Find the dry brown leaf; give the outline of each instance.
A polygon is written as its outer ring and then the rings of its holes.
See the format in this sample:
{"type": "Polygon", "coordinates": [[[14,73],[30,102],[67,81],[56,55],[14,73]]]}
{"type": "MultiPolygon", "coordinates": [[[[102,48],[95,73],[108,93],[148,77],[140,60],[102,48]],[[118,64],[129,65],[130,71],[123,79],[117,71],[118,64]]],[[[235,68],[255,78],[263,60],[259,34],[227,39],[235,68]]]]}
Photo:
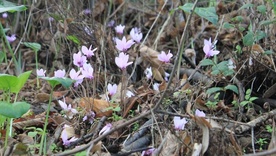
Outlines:
{"type": "Polygon", "coordinates": [[[112,104],[105,100],[90,98],[80,98],[79,101],[79,106],[86,110],[86,111],[90,111],[91,110],[95,112],[97,118],[98,117],[106,116],[108,117],[112,115],[112,110],[106,110],[109,108],[113,106],[116,106],[116,104],[112,104]]]}
{"type": "Polygon", "coordinates": [[[159,91],[164,91],[166,89],[167,85],[168,84],[164,81],[162,81],[162,82],[159,86],[159,91]]]}
{"type": "Polygon", "coordinates": [[[140,52],[143,60],[149,62],[151,67],[153,68],[153,67],[157,69],[158,69],[158,70],[162,76],[165,76],[165,72],[162,66],[161,67],[162,63],[159,59],[158,61],[158,56],[160,53],[146,46],[142,46],[140,49],[140,52]]]}
{"type": "MultiPolygon", "coordinates": [[[[181,82],[181,87],[188,79],[188,78],[186,74],[184,74],[182,78],[180,84],[181,82]]],[[[190,88],[190,83],[188,82],[180,89],[183,91],[184,91],[189,88],[190,88]]]]}
{"type": "Polygon", "coordinates": [[[164,81],[164,80],[161,73],[160,72],[157,68],[153,67],[152,68],[153,78],[158,81],[164,81]]]}
{"type": "Polygon", "coordinates": [[[182,141],[178,141],[181,140],[185,140],[186,136],[187,138],[187,133],[184,131],[179,131],[178,135],[177,136],[173,134],[170,131],[167,133],[166,140],[160,153],[160,155],[169,156],[176,156],[181,155],[180,152],[181,148],[184,147],[182,148],[186,148],[188,147],[184,145],[182,141]]]}
{"type": "Polygon", "coordinates": [[[90,151],[90,153],[94,154],[94,153],[98,152],[96,153],[101,155],[101,150],[102,142],[100,141],[95,145],[94,145],[90,151]]]}
{"type": "Polygon", "coordinates": [[[207,150],[209,146],[209,139],[210,141],[209,134],[209,128],[211,128],[211,126],[209,122],[204,118],[202,117],[194,116],[194,119],[197,125],[201,128],[203,133],[202,140],[202,149],[201,154],[204,154],[207,150]]]}

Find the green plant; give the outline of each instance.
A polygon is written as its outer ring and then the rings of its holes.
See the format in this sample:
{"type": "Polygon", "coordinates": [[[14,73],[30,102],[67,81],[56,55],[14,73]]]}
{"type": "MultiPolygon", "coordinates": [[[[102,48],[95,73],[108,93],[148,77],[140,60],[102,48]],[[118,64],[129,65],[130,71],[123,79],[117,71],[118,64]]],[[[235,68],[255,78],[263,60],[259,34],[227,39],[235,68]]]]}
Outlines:
{"type": "Polygon", "coordinates": [[[46,156],[46,129],[48,124],[48,120],[49,116],[50,108],[52,101],[53,91],[56,86],[60,84],[67,88],[69,88],[74,81],[68,78],[63,78],[51,77],[40,77],[45,80],[50,84],[51,88],[50,97],[47,109],[46,114],[45,122],[41,139],[39,151],[39,155],[42,155],[42,151],[44,156],[45,154],[46,156]]]}
{"type": "Polygon", "coordinates": [[[271,125],[266,125],[265,127],[267,132],[272,133],[273,131],[273,129],[271,125]]]}
{"type": "Polygon", "coordinates": [[[6,123],[6,126],[5,148],[6,148],[9,135],[10,136],[12,136],[12,128],[13,118],[18,118],[20,117],[27,112],[30,108],[30,104],[29,104],[25,102],[17,102],[18,94],[26,82],[30,75],[31,71],[30,71],[23,73],[17,77],[12,75],[6,74],[0,74],[0,90],[2,90],[4,94],[2,101],[0,101],[0,110],[1,120],[0,125],[1,125],[0,129],[3,129],[5,125],[6,123]],[[12,93],[15,93],[15,97],[12,103],[11,101],[11,97],[12,93]]]}
{"type": "Polygon", "coordinates": [[[133,126],[133,132],[137,131],[138,130],[140,126],[138,122],[135,122],[133,126]]]}
{"type": "Polygon", "coordinates": [[[223,61],[219,63],[218,63],[216,55],[213,59],[207,59],[207,58],[202,60],[200,64],[202,66],[207,66],[211,65],[212,66],[211,70],[212,70],[211,74],[214,75],[218,75],[220,74],[224,76],[230,76],[234,74],[234,70],[229,68],[228,61],[223,61]]]}
{"type": "MultiPolygon", "coordinates": [[[[22,43],[27,47],[31,48],[35,53],[36,68],[37,71],[38,69],[38,52],[41,48],[41,45],[37,43],[25,42],[22,43]]],[[[37,76],[37,87],[39,87],[39,81],[37,76]]]]}
{"type": "Polygon", "coordinates": [[[210,101],[207,101],[206,106],[211,109],[215,109],[219,101],[219,97],[220,93],[216,93],[214,97],[214,100],[212,101],[208,100],[210,101]]]}
{"type": "Polygon", "coordinates": [[[257,97],[251,97],[251,89],[247,89],[245,97],[245,100],[240,103],[240,105],[244,107],[244,106],[248,106],[248,108],[250,103],[251,105],[253,101],[257,99],[257,97]]]}
{"type": "Polygon", "coordinates": [[[265,141],[268,139],[264,138],[259,138],[256,143],[260,146],[259,150],[263,150],[263,146],[269,142],[265,141]]]}

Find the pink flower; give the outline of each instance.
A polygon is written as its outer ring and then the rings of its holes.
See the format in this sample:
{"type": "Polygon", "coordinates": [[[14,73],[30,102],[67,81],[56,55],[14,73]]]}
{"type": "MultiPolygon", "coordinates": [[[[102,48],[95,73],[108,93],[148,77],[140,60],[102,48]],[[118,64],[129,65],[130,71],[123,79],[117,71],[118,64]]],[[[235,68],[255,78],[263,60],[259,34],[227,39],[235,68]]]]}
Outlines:
{"type": "Polygon", "coordinates": [[[170,62],[170,58],[173,56],[170,52],[170,50],[167,55],[164,51],[161,51],[161,54],[158,55],[158,59],[163,62],[165,63],[169,63],[170,62]]]}
{"type": "Polygon", "coordinates": [[[66,132],[64,130],[61,134],[61,136],[63,143],[64,146],[68,146],[70,143],[75,141],[79,138],[72,137],[72,138],[68,140],[68,136],[66,132]]]}
{"type": "Polygon", "coordinates": [[[68,105],[64,102],[60,100],[58,100],[58,102],[61,107],[65,113],[65,117],[69,116],[67,117],[70,119],[72,119],[73,115],[78,113],[79,112],[75,109],[71,107],[71,104],[68,105]]]}
{"type": "Polygon", "coordinates": [[[116,26],[115,29],[116,33],[121,34],[123,34],[123,29],[124,31],[125,26],[120,24],[121,25],[116,26]]]}
{"type": "Polygon", "coordinates": [[[93,66],[92,68],[91,64],[87,64],[87,63],[83,65],[83,68],[81,68],[81,71],[84,77],[89,79],[93,79],[94,78],[93,73],[93,66]]]}
{"type": "Polygon", "coordinates": [[[5,13],[2,13],[2,18],[7,18],[8,17],[8,13],[7,12],[3,12],[5,13]]]}
{"type": "Polygon", "coordinates": [[[133,40],[138,43],[140,43],[141,38],[142,40],[143,34],[142,35],[141,30],[139,28],[135,27],[136,28],[132,28],[130,32],[130,35],[132,39],[133,40]]]}
{"type": "Polygon", "coordinates": [[[126,41],[125,35],[122,39],[123,40],[121,40],[117,38],[115,38],[116,46],[116,47],[119,51],[123,51],[124,52],[128,50],[135,42],[132,40],[130,40],[126,41]]]}
{"type": "Polygon", "coordinates": [[[87,61],[87,60],[86,56],[82,56],[82,53],[80,52],[76,53],[78,54],[73,54],[73,64],[79,67],[82,67],[84,63],[85,64],[87,61]]]}
{"type": "Polygon", "coordinates": [[[115,23],[115,22],[116,21],[112,20],[108,22],[107,27],[113,27],[115,23]]]}
{"type": "Polygon", "coordinates": [[[108,125],[107,123],[99,133],[99,135],[102,135],[108,132],[108,130],[109,132],[112,127],[112,124],[108,123],[108,125]]]}
{"type": "Polygon", "coordinates": [[[54,77],[59,78],[64,78],[66,73],[64,69],[62,70],[58,70],[54,72],[54,77]]]}
{"type": "Polygon", "coordinates": [[[91,10],[87,8],[88,9],[86,9],[82,12],[86,15],[87,15],[91,14],[91,10]]]}
{"type": "Polygon", "coordinates": [[[145,72],[143,73],[145,73],[148,80],[152,78],[153,74],[152,72],[152,68],[151,67],[147,67],[149,68],[146,68],[145,72]]]}
{"type": "Polygon", "coordinates": [[[45,77],[46,70],[44,70],[41,68],[42,69],[37,69],[36,74],[37,72],[37,76],[41,77],[45,77]]]}
{"type": "Polygon", "coordinates": [[[16,36],[17,35],[13,34],[10,36],[6,36],[7,40],[11,43],[15,41],[16,40],[16,36]]]}
{"type": "Polygon", "coordinates": [[[175,115],[173,122],[174,120],[174,128],[177,130],[184,130],[185,125],[187,122],[185,118],[181,119],[180,117],[176,116],[175,115]]]}
{"type": "Polygon", "coordinates": [[[141,155],[142,156],[151,156],[155,149],[156,148],[149,148],[151,149],[144,150],[141,155]]]}
{"type": "Polygon", "coordinates": [[[85,117],[84,115],[83,121],[89,120],[89,123],[92,124],[94,122],[95,114],[93,111],[91,111],[87,113],[85,117]]]}
{"type": "Polygon", "coordinates": [[[80,75],[80,73],[81,71],[76,72],[76,70],[75,69],[71,69],[70,73],[69,74],[70,78],[76,81],[74,84],[74,87],[76,87],[83,82],[83,80],[84,76],[82,75],[80,75]]]}
{"type": "Polygon", "coordinates": [[[92,50],[91,51],[92,47],[92,44],[89,48],[89,50],[86,46],[82,46],[82,53],[88,57],[86,58],[89,58],[93,56],[94,56],[94,52],[98,49],[96,48],[92,50]]]}
{"type": "Polygon", "coordinates": [[[112,84],[108,84],[107,88],[110,96],[112,96],[116,93],[117,89],[117,85],[116,84],[110,85],[112,84]]]}
{"type": "Polygon", "coordinates": [[[214,47],[217,41],[217,40],[213,43],[215,44],[212,44],[211,39],[211,37],[209,40],[205,40],[204,38],[204,45],[203,50],[205,54],[206,58],[216,55],[220,53],[220,51],[214,50],[214,47]]]}
{"type": "Polygon", "coordinates": [[[116,57],[115,60],[116,65],[123,70],[126,69],[127,66],[133,63],[134,62],[128,62],[129,56],[130,55],[124,54],[122,51],[119,55],[119,57],[116,57]]]}
{"type": "Polygon", "coordinates": [[[201,117],[206,117],[206,114],[202,111],[201,111],[198,109],[196,109],[195,114],[196,116],[201,117]]]}

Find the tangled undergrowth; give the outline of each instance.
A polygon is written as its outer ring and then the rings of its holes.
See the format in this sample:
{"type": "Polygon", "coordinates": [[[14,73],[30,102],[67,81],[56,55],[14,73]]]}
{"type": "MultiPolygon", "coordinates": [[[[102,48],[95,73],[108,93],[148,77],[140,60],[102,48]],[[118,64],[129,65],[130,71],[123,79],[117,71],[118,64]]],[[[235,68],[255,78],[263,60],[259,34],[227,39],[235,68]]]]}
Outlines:
{"type": "Polygon", "coordinates": [[[275,122],[276,92],[275,65],[276,3],[270,0],[255,1],[243,0],[202,1],[164,0],[104,0],[32,1],[28,0],[23,3],[4,1],[0,1],[1,27],[0,59],[1,63],[0,86],[1,93],[0,112],[1,151],[3,155],[172,155],[267,155],[276,153],[275,122]]]}

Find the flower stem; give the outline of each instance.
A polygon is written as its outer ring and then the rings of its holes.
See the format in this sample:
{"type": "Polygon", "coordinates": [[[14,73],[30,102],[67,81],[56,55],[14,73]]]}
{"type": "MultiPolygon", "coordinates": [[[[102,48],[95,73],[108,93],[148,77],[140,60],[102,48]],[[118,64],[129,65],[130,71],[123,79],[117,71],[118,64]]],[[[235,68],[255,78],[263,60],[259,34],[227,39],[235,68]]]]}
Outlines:
{"type": "Polygon", "coordinates": [[[44,156],[45,154],[46,156],[46,142],[47,144],[46,139],[46,130],[48,123],[49,114],[52,100],[53,91],[54,87],[52,87],[51,90],[50,97],[47,109],[45,122],[42,135],[40,144],[39,155],[42,155],[42,151],[44,156]]]}

